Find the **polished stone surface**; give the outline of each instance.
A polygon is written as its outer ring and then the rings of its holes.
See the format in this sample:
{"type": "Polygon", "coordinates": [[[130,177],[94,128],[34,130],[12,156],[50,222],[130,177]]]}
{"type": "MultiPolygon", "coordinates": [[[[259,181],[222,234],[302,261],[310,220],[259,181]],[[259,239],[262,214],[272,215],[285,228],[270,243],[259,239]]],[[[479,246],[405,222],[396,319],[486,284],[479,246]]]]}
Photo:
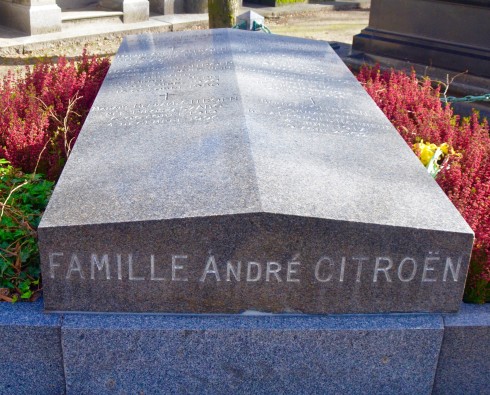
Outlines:
{"type": "Polygon", "coordinates": [[[444,337],[440,354],[433,394],[449,394],[459,395],[470,394],[485,394],[489,392],[490,384],[490,303],[483,305],[462,304],[462,308],[458,314],[449,314],[444,317],[444,337]]]}
{"type": "Polygon", "coordinates": [[[65,316],[62,332],[67,389],[70,394],[91,393],[198,394],[276,394],[280,393],[301,394],[322,394],[331,393],[354,394],[430,394],[443,332],[442,319],[439,315],[332,316],[210,317],[157,316],[139,315],[69,315],[65,316]]]}
{"type": "Polygon", "coordinates": [[[37,394],[42,395],[63,394],[65,388],[61,342],[61,317],[55,314],[49,315],[43,314],[41,301],[34,303],[19,302],[15,304],[5,303],[0,303],[0,395],[6,395],[10,394],[23,395],[37,394]]]}
{"type": "Polygon", "coordinates": [[[237,313],[246,311],[318,313],[458,311],[473,237],[469,227],[378,108],[327,43],[237,30],[215,30],[126,37],[101,89],[39,227],[47,310],[70,311],[237,313]]]}
{"type": "Polygon", "coordinates": [[[273,393],[420,394],[442,394],[485,394],[488,387],[490,319],[490,305],[462,305],[460,313],[443,316],[439,314],[339,315],[320,316],[302,315],[240,315],[200,316],[127,314],[42,314],[42,303],[0,303],[0,394],[69,394],[142,393],[273,393]]]}

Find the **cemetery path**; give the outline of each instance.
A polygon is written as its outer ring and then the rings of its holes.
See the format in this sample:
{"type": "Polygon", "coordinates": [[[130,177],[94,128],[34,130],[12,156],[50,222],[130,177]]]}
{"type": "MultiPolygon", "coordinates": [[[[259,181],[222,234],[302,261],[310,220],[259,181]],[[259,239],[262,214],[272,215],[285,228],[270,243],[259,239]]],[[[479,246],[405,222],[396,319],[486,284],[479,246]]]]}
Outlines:
{"type": "Polygon", "coordinates": [[[354,10],[352,11],[341,11],[317,13],[310,13],[285,16],[275,19],[269,19],[266,24],[274,34],[278,34],[319,40],[334,41],[352,45],[352,38],[368,25],[369,15],[369,10],[354,10]]]}

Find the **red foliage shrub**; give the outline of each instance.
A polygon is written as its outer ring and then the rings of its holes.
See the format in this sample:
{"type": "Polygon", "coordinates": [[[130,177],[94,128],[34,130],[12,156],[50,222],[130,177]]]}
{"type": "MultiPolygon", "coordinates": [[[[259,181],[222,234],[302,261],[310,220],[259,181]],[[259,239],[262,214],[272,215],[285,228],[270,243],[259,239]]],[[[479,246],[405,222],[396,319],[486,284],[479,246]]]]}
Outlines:
{"type": "Polygon", "coordinates": [[[381,72],[378,67],[362,67],[357,78],[410,146],[422,139],[438,145],[448,143],[459,155],[450,156],[437,176],[436,180],[471,227],[475,233],[475,240],[465,294],[466,301],[483,303],[490,300],[490,143],[489,126],[486,120],[480,122],[478,114],[474,113],[471,117],[462,119],[453,113],[451,105],[441,104],[439,88],[433,88],[429,79],[419,81],[414,73],[408,75],[403,72],[391,71],[381,72]]]}
{"type": "Polygon", "coordinates": [[[0,83],[0,107],[3,111],[0,115],[0,156],[11,162],[13,166],[21,169],[26,173],[37,171],[47,175],[49,179],[56,180],[59,175],[106,74],[110,63],[107,58],[101,59],[89,56],[84,50],[80,61],[69,61],[62,56],[56,64],[42,63],[35,65],[31,71],[28,67],[24,78],[10,73],[0,83]]]}

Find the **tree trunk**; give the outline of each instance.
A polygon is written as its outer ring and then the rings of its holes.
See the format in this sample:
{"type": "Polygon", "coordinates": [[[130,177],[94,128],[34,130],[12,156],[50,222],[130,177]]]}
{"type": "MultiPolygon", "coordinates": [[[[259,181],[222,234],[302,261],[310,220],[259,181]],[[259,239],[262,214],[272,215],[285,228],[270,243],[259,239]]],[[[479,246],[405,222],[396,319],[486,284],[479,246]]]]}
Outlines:
{"type": "Polygon", "coordinates": [[[238,0],[208,0],[209,24],[209,28],[229,28],[235,26],[235,20],[236,14],[238,7],[238,0]]]}

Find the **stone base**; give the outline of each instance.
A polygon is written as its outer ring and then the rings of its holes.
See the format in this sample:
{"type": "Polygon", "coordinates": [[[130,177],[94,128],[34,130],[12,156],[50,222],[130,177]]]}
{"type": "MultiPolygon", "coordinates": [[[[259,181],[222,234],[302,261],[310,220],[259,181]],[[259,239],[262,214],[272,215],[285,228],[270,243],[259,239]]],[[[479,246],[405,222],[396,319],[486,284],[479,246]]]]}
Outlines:
{"type": "Polygon", "coordinates": [[[444,320],[444,337],[440,354],[433,394],[451,394],[455,395],[474,394],[484,394],[489,392],[490,388],[490,303],[482,306],[476,305],[464,304],[459,314],[445,315],[444,320]]]}
{"type": "Polygon", "coordinates": [[[12,304],[0,303],[0,393],[72,394],[89,393],[143,393],[148,394],[181,393],[225,394],[232,393],[305,393],[314,394],[337,393],[421,394],[440,393],[484,393],[488,388],[490,329],[490,304],[481,306],[463,305],[461,313],[444,316],[437,314],[343,315],[317,316],[254,316],[234,315],[224,316],[43,314],[41,302],[12,304]]]}
{"type": "Polygon", "coordinates": [[[148,0],[124,0],[123,5],[123,23],[132,23],[145,21],[149,19],[149,4],[148,0]]]}
{"type": "Polygon", "coordinates": [[[360,51],[368,54],[404,60],[461,72],[467,71],[471,74],[490,78],[490,26],[487,22],[490,18],[490,5],[485,5],[466,4],[462,2],[451,2],[439,0],[372,0],[371,6],[369,26],[353,39],[353,50],[360,51]]]}
{"type": "Polygon", "coordinates": [[[8,26],[19,30],[31,35],[48,33],[61,31],[61,9],[56,4],[38,5],[26,5],[8,2],[0,0],[0,24],[8,26]]]}
{"type": "Polygon", "coordinates": [[[490,52],[476,48],[469,48],[460,45],[448,43],[441,43],[434,40],[419,38],[398,34],[391,32],[377,31],[376,29],[366,28],[358,35],[354,36],[353,45],[353,49],[370,54],[375,54],[380,56],[393,58],[433,66],[450,69],[461,73],[468,72],[474,75],[490,78],[490,52]]]}
{"type": "Polygon", "coordinates": [[[441,316],[356,316],[333,317],[307,316],[303,317],[239,316],[224,317],[210,316],[111,316],[65,315],[62,331],[62,342],[68,391],[72,393],[101,393],[110,389],[118,393],[173,394],[190,393],[213,394],[256,394],[303,393],[314,394],[337,393],[407,393],[430,394],[443,332],[441,316]]]}
{"type": "Polygon", "coordinates": [[[65,381],[63,367],[61,343],[61,323],[62,319],[61,315],[47,314],[42,313],[42,303],[21,303],[13,304],[0,302],[0,348],[1,352],[0,365],[0,394],[61,394],[65,392],[65,381]]]}

